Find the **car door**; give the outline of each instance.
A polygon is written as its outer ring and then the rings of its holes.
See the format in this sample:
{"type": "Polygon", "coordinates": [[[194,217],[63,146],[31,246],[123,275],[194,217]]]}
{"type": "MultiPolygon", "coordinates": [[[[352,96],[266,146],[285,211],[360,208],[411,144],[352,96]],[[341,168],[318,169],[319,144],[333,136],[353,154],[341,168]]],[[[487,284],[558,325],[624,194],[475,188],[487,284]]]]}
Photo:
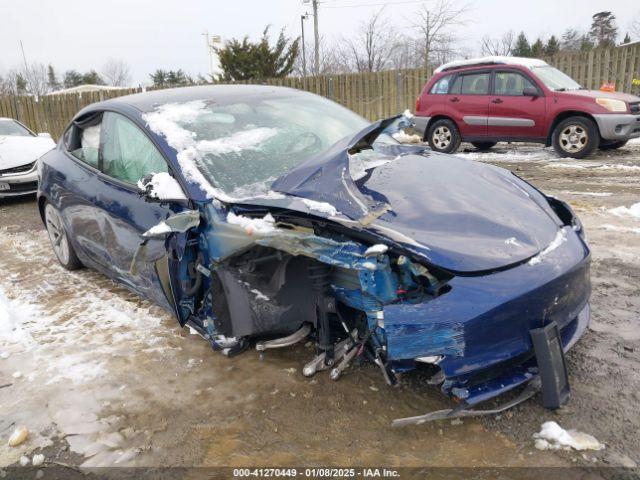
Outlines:
{"type": "Polygon", "coordinates": [[[490,70],[484,71],[473,71],[459,74],[454,81],[449,93],[445,96],[446,112],[456,122],[464,139],[487,136],[487,124],[490,96],[490,83],[491,75],[490,70]]]}
{"type": "Polygon", "coordinates": [[[541,138],[545,135],[543,130],[546,112],[546,106],[543,92],[531,78],[519,70],[511,69],[499,69],[494,72],[494,88],[489,105],[488,136],[507,139],[541,138]],[[537,95],[531,95],[534,90],[537,95]]]}
{"type": "Polygon", "coordinates": [[[104,220],[101,224],[103,247],[108,256],[105,267],[111,276],[138,292],[161,303],[173,307],[167,288],[158,277],[156,262],[167,255],[165,237],[147,239],[144,250],[139,249],[143,241],[142,234],[174,213],[185,210],[183,206],[173,203],[160,203],[146,201],[137,185],[138,181],[150,174],[170,171],[166,160],[147,134],[130,119],[117,112],[104,112],[100,138],[100,169],[103,174],[98,177],[99,184],[96,203],[104,220]]]}

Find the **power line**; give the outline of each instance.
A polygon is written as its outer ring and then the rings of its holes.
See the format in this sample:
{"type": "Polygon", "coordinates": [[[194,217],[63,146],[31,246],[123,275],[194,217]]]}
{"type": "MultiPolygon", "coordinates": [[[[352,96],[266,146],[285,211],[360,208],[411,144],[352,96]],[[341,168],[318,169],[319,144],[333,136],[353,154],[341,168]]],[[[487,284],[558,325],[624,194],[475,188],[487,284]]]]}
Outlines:
{"type": "MultiPolygon", "coordinates": [[[[365,4],[341,5],[334,5],[324,6],[325,9],[350,8],[364,7],[371,6],[378,6],[397,5],[408,4],[425,3],[425,0],[405,0],[407,1],[389,2],[369,3],[365,4]]],[[[340,1],[338,0],[325,0],[326,2],[331,1],[340,1]]]]}

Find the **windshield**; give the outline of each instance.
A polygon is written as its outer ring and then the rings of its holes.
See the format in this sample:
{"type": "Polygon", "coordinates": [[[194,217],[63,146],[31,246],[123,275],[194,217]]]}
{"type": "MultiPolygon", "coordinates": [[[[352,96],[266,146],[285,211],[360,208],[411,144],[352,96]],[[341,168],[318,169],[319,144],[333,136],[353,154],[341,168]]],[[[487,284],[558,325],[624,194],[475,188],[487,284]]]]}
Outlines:
{"type": "Polygon", "coordinates": [[[0,120],[0,136],[32,136],[31,132],[27,129],[18,123],[13,121],[0,120]]]}
{"type": "Polygon", "coordinates": [[[529,67],[535,74],[549,89],[557,91],[572,90],[577,90],[582,89],[582,86],[576,82],[570,77],[556,68],[549,66],[543,66],[535,67],[529,67]]]}
{"type": "Polygon", "coordinates": [[[370,124],[366,120],[338,104],[318,96],[309,94],[294,94],[290,96],[252,97],[240,102],[226,104],[212,101],[195,101],[179,104],[164,105],[144,116],[152,130],[165,136],[169,144],[178,151],[178,160],[187,179],[203,184],[200,174],[215,188],[214,192],[204,184],[204,189],[216,196],[221,191],[233,198],[253,196],[267,193],[274,180],[315,155],[322,152],[344,137],[361,130],[370,124]],[[193,172],[194,162],[199,172],[193,172]]]}

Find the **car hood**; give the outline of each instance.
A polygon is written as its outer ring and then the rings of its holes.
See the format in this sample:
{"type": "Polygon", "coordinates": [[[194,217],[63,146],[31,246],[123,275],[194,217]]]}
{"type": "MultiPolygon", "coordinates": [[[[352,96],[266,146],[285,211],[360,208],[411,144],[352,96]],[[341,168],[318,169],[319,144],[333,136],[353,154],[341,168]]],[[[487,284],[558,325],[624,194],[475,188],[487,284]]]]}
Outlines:
{"type": "Polygon", "coordinates": [[[582,97],[597,98],[607,98],[621,100],[630,103],[640,102],[640,97],[630,94],[619,92],[608,92],[597,90],[572,90],[570,91],[560,92],[556,92],[557,94],[568,95],[573,95],[582,97]]]}
{"type": "MultiPolygon", "coordinates": [[[[372,141],[389,123],[377,122],[350,139],[339,142],[320,158],[312,159],[279,179],[272,185],[272,190],[310,200],[329,203],[341,213],[333,217],[337,221],[346,216],[351,221],[341,222],[360,230],[367,230],[409,250],[435,265],[453,272],[471,272],[490,271],[521,262],[537,254],[553,241],[562,223],[552,212],[546,199],[542,194],[507,170],[454,156],[428,152],[421,147],[388,144],[375,146],[388,159],[369,171],[366,176],[355,182],[349,172],[349,153],[372,141]]],[[[326,216],[320,208],[314,215],[326,216]]]]}
{"type": "Polygon", "coordinates": [[[12,168],[34,162],[42,155],[55,147],[55,144],[52,139],[47,137],[15,136],[0,136],[0,170],[12,168]]]}

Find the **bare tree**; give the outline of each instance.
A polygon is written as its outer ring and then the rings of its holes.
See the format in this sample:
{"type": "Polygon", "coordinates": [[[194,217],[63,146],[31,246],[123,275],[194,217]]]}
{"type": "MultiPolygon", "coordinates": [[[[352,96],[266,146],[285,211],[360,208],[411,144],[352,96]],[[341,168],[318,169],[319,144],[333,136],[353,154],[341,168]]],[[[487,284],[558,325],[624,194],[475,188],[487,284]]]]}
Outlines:
{"type": "Polygon", "coordinates": [[[633,34],[636,39],[640,40],[640,11],[634,18],[631,22],[629,26],[630,32],[633,34]]]}
{"type": "Polygon", "coordinates": [[[427,66],[431,63],[438,60],[433,58],[433,53],[439,50],[441,54],[444,50],[449,50],[455,40],[451,31],[453,27],[465,25],[464,17],[469,9],[467,4],[460,6],[456,4],[456,0],[437,0],[433,5],[425,4],[415,13],[416,20],[413,24],[414,28],[419,32],[424,65],[427,66]]]}
{"type": "Polygon", "coordinates": [[[502,35],[502,37],[496,39],[489,36],[484,36],[481,41],[481,50],[483,55],[504,56],[510,56],[514,48],[516,36],[513,30],[510,30],[502,35]]]}
{"type": "Polygon", "coordinates": [[[34,63],[30,65],[27,65],[23,72],[23,75],[27,82],[27,90],[29,94],[39,97],[49,92],[50,89],[48,79],[48,69],[43,63],[34,63]]]}
{"type": "Polygon", "coordinates": [[[374,72],[382,70],[390,66],[391,59],[392,55],[398,44],[398,36],[394,28],[385,21],[381,16],[384,8],[371,16],[366,22],[362,23],[356,36],[352,39],[343,40],[344,47],[341,52],[341,58],[350,63],[357,72],[374,72]]]}
{"type": "Polygon", "coordinates": [[[130,70],[127,63],[120,59],[108,58],[102,69],[102,76],[108,85],[117,86],[128,86],[131,82],[130,70]]]}
{"type": "MultiPolygon", "coordinates": [[[[306,64],[306,71],[308,75],[313,75],[313,72],[318,71],[320,75],[346,73],[350,71],[349,63],[343,56],[336,44],[327,40],[326,36],[320,36],[319,41],[319,65],[317,70],[315,70],[314,56],[309,53],[314,51],[314,45],[313,40],[305,43],[305,49],[307,53],[306,64]]],[[[303,63],[302,54],[298,54],[294,66],[294,74],[298,76],[303,76],[303,63]]]]}

